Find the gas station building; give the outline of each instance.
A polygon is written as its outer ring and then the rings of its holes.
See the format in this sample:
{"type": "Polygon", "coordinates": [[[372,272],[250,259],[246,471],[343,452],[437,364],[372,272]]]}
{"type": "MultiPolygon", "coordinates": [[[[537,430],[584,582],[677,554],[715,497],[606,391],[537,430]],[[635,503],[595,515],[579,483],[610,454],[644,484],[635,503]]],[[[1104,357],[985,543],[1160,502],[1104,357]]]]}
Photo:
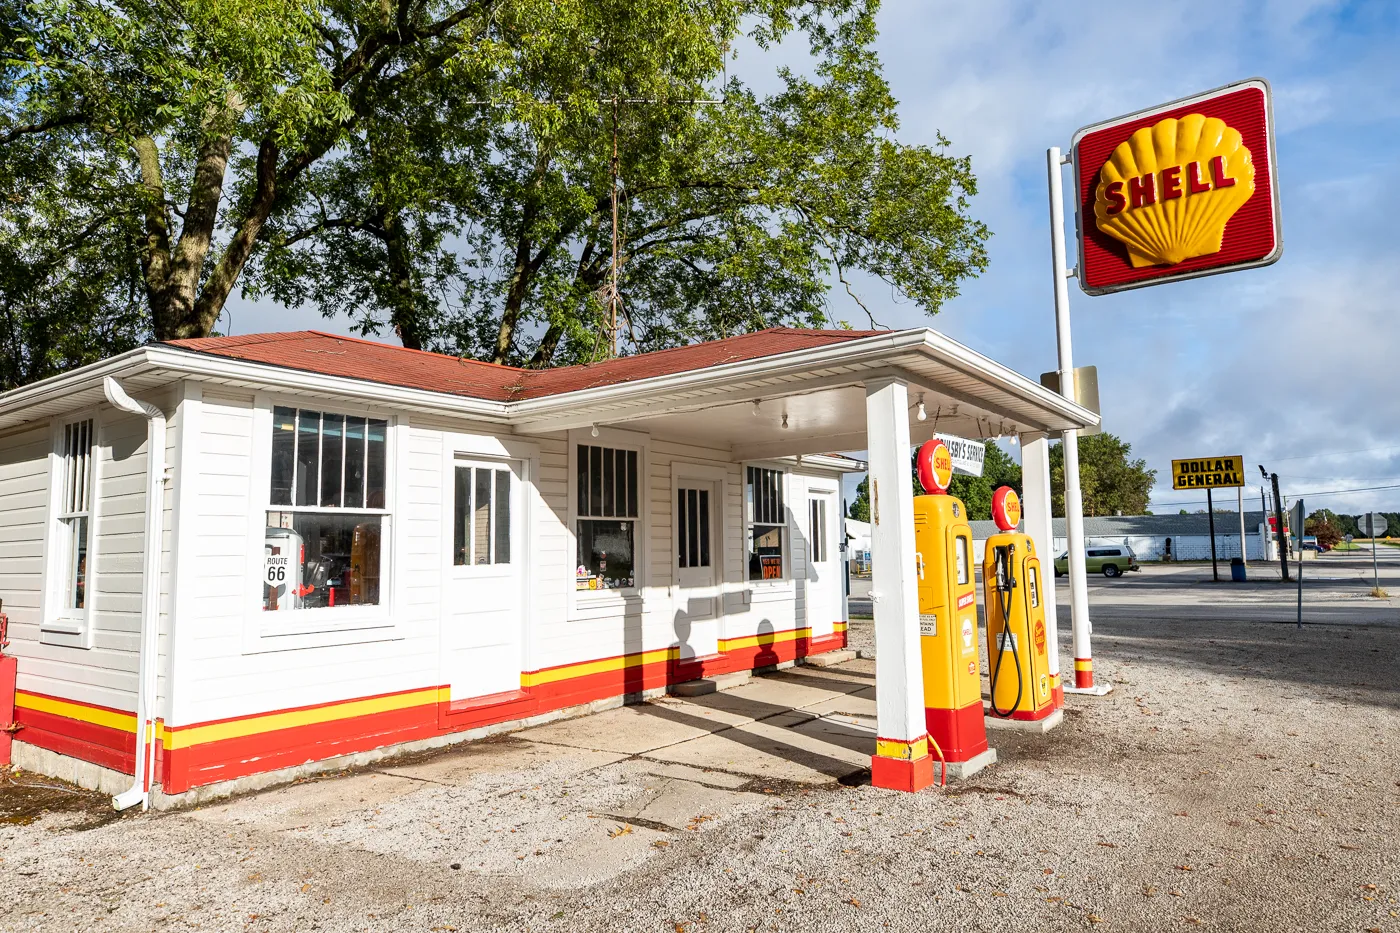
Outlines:
{"type": "MultiPolygon", "coordinates": [[[[975,438],[1019,436],[1025,481],[1023,530],[1050,555],[1049,435],[1096,425],[1096,414],[931,329],[898,331],[772,330],[584,366],[526,371],[311,331],[188,340],[148,346],[0,395],[0,593],[16,668],[14,762],[117,794],[122,804],[173,805],[343,765],[344,756],[425,748],[655,695],[680,682],[792,662],[846,645],[843,474],[869,468],[878,695],[875,784],[916,790],[928,765],[909,451],[937,432],[975,438]],[[869,465],[835,453],[866,450],[869,465]]],[[[1052,674],[1058,680],[1053,573],[1042,575],[1052,674]]]]}

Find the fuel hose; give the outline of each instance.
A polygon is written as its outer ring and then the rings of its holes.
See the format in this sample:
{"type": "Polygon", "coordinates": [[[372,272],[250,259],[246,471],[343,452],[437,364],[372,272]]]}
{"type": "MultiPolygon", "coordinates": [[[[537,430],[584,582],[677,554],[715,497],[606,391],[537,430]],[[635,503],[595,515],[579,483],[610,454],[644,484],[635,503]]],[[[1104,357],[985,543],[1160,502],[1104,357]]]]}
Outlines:
{"type": "Polygon", "coordinates": [[[996,662],[990,665],[989,679],[990,683],[990,709],[997,718],[1007,718],[1018,709],[1022,698],[1024,685],[1016,641],[1010,632],[1010,611],[1014,581],[1011,573],[1015,544],[997,549],[997,562],[999,566],[1005,559],[1005,564],[996,575],[996,592],[1002,619],[1002,626],[996,662]],[[1002,710],[997,705],[996,688],[1008,640],[1010,644],[1017,681],[1016,699],[1008,710],[1002,710]]]}

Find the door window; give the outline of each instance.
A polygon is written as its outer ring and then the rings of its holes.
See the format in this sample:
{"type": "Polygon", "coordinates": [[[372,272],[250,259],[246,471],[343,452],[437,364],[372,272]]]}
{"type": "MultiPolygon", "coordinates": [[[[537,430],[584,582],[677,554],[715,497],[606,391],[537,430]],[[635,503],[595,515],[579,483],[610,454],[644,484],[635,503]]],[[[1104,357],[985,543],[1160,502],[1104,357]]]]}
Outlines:
{"type": "Polygon", "coordinates": [[[827,518],[826,499],[811,499],[810,504],[810,521],[809,528],[811,560],[818,563],[828,560],[827,518]]]}
{"type": "Polygon", "coordinates": [[[970,581],[968,554],[968,539],[962,535],[957,535],[955,539],[955,554],[957,583],[961,585],[966,584],[970,581]]]}
{"type": "Polygon", "coordinates": [[[681,568],[711,567],[710,493],[708,489],[692,489],[682,488],[677,490],[677,535],[678,563],[681,568]]]}
{"type": "Polygon", "coordinates": [[[458,465],[454,472],[453,526],[454,530],[453,560],[454,566],[509,564],[511,560],[510,524],[511,474],[509,469],[465,466],[458,465]]]}

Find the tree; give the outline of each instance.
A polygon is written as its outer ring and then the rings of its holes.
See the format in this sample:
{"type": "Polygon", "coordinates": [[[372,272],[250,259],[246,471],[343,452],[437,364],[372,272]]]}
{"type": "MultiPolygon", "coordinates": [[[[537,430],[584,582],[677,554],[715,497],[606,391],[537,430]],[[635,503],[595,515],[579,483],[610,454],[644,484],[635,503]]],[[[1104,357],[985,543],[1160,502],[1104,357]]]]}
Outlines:
{"type": "MultiPolygon", "coordinates": [[[[1021,467],[995,443],[987,443],[983,474],[979,478],[956,473],[950,483],[949,494],[963,501],[968,520],[991,520],[991,496],[1002,485],[1010,486],[1021,495],[1021,467]]],[[[855,499],[851,503],[847,517],[861,521],[870,521],[869,476],[858,485],[855,499]]],[[[916,473],[911,467],[911,478],[916,496],[924,494],[916,473]]]]}
{"type": "Polygon", "coordinates": [[[0,140],[7,168],[47,152],[61,170],[37,175],[5,209],[4,227],[37,210],[36,202],[83,218],[98,204],[111,222],[90,227],[87,235],[121,264],[94,277],[135,277],[146,299],[150,331],[158,340],[209,334],[273,214],[306,194],[300,187],[308,170],[326,157],[335,158],[348,134],[375,116],[378,101],[392,98],[427,74],[451,70],[466,80],[500,56],[496,4],[485,0],[402,0],[366,5],[310,0],[126,0],[118,5],[91,0],[25,0],[6,5],[0,25],[6,51],[0,59],[0,140]],[[123,261],[136,248],[139,274],[123,261]]]}
{"type": "Polygon", "coordinates": [[[1305,523],[1305,534],[1315,536],[1319,546],[1324,549],[1330,549],[1343,540],[1343,533],[1325,517],[1309,517],[1305,523]]]}
{"type": "Polygon", "coordinates": [[[863,522],[870,522],[871,508],[869,490],[869,478],[868,474],[858,485],[855,499],[850,502],[847,518],[863,522]]]}
{"type": "Polygon", "coordinates": [[[1022,492],[1022,469],[996,442],[988,442],[982,477],[955,475],[950,483],[949,494],[958,498],[965,504],[969,520],[991,520],[991,499],[997,488],[1004,485],[1013,488],[1019,496],[1022,492]]]}
{"type": "MultiPolygon", "coordinates": [[[[519,61],[481,93],[512,106],[461,114],[460,123],[483,123],[481,135],[438,167],[442,202],[469,219],[445,253],[420,252],[444,310],[426,342],[443,351],[497,362],[541,366],[591,360],[611,351],[609,301],[614,294],[622,312],[620,342],[624,352],[651,350],[778,325],[832,326],[828,285],[833,277],[858,301],[848,276],[856,269],[870,274],[932,314],[957,291],[959,281],[984,269],[986,228],[968,217],[966,198],[976,190],[969,162],[934,148],[895,143],[896,106],[874,54],[873,2],[804,6],[793,21],[766,22],[750,34],[764,46],[794,27],[804,32],[815,64],[811,78],[784,68],[779,93],[761,98],[736,78],[721,86],[722,51],[734,32],[729,22],[712,22],[709,44],[662,16],[621,24],[607,6],[584,5],[576,43],[556,42],[519,61]],[[612,214],[614,145],[619,183],[618,228],[612,214]],[[674,55],[675,35],[693,37],[685,56],[674,55]],[[616,293],[612,288],[614,231],[619,242],[616,293]]],[[[314,300],[329,312],[356,295],[364,330],[375,330],[384,316],[381,294],[393,265],[382,260],[374,196],[381,175],[365,157],[314,207],[353,221],[308,237],[294,231],[273,242],[254,287],[287,301],[314,300]]],[[[304,228],[322,223],[314,214],[298,220],[304,228]]],[[[435,248],[447,242],[437,233],[427,238],[435,248]]]]}
{"type": "MultiPolygon", "coordinates": [[[[1142,459],[1130,460],[1131,445],[1111,434],[1102,433],[1079,438],[1078,444],[1080,483],[1084,514],[1088,516],[1107,516],[1120,513],[1130,515],[1142,514],[1146,510],[1157,471],[1146,467],[1146,461],[1142,459]]],[[[1062,444],[1051,446],[1050,456],[1053,515],[1064,517],[1064,469],[1062,444]]]]}
{"type": "MultiPolygon", "coordinates": [[[[123,312],[81,340],[113,349],[143,338],[168,339],[210,334],[233,287],[350,316],[365,333],[391,328],[407,343],[495,360],[545,365],[598,356],[612,262],[612,139],[616,130],[621,183],[619,297],[625,320],[624,351],[640,351],[777,324],[830,324],[828,285],[862,270],[932,313],[985,265],[986,228],[966,214],[976,184],[967,159],[894,142],[895,106],[873,51],[875,0],[720,0],[705,4],[563,0],[389,0],[368,6],[332,0],[19,0],[0,13],[0,173],[12,195],[0,205],[0,250],[18,257],[29,280],[42,276],[67,237],[79,237],[94,260],[48,279],[70,308],[99,295],[123,312]],[[725,56],[742,31],[763,47],[801,30],[815,59],[809,77],[783,70],[780,92],[762,98],[734,79],[721,87],[725,56]],[[130,296],[140,296],[144,320],[131,321],[130,296]]],[[[65,365],[83,354],[49,352],[40,341],[21,354],[65,365]]],[[[13,315],[20,277],[0,279],[13,315]]]]}

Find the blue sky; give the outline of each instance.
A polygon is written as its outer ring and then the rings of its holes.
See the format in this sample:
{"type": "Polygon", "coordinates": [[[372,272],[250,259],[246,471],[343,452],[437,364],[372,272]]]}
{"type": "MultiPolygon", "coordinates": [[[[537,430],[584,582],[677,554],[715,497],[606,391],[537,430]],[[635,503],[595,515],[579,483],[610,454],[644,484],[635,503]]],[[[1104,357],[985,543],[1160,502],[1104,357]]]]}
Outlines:
{"type": "MultiPolygon", "coordinates": [[[[862,290],[878,319],[892,326],[932,326],[1032,377],[1055,366],[1045,166],[1047,146],[1067,147],[1075,128],[1255,75],[1273,85],[1284,243],[1283,259],[1271,267],[1095,298],[1071,288],[1075,363],[1098,366],[1105,429],[1123,437],[1161,473],[1153,509],[1203,508],[1196,495],[1165,492],[1171,457],[1238,454],[1279,472],[1285,495],[1400,484],[1400,265],[1395,241],[1400,204],[1400,2],[1310,2],[1304,0],[1147,3],[887,0],[880,16],[882,61],[901,108],[901,141],[931,143],[941,130],[957,153],[971,154],[980,189],[972,210],[993,229],[989,269],[933,320],[913,306],[895,304],[878,283],[862,290]]],[[[288,311],[236,301],[231,305],[235,333],[308,326],[343,331],[345,322],[324,321],[309,309],[288,311]]],[[[1400,488],[1308,498],[1308,505],[1345,512],[1400,509],[1400,488]]],[[[833,295],[833,311],[859,325],[860,311],[833,295]]]]}

